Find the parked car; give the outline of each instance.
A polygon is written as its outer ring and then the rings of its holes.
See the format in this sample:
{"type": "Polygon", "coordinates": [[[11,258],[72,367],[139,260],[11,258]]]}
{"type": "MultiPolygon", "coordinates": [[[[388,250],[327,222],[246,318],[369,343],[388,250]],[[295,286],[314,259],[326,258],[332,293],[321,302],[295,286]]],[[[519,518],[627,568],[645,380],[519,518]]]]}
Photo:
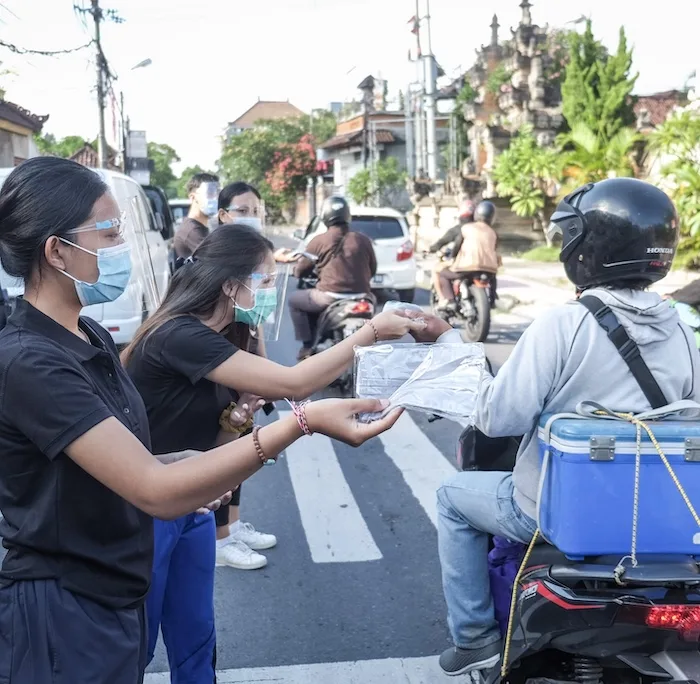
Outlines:
{"type": "MultiPolygon", "coordinates": [[[[143,189],[134,179],[120,173],[103,169],[94,169],[109,187],[121,210],[127,213],[127,224],[125,228],[125,236],[132,249],[132,278],[124,294],[113,302],[85,307],[82,313],[94,319],[110,332],[116,344],[124,345],[129,343],[143,320],[155,310],[165,293],[170,277],[167,242],[161,233],[161,227],[165,225],[165,217],[157,218],[143,189]]],[[[0,268],[0,285],[11,300],[23,294],[24,288],[22,282],[10,276],[0,268]]],[[[0,169],[0,186],[13,169],[0,169]]]]}
{"type": "MultiPolygon", "coordinates": [[[[396,291],[401,301],[412,302],[415,295],[417,269],[413,245],[410,236],[408,223],[401,213],[393,209],[387,208],[352,207],[351,230],[363,233],[372,240],[378,264],[377,273],[372,282],[372,291],[396,291]]],[[[313,238],[326,232],[327,228],[317,216],[311,221],[306,230],[300,229],[293,234],[300,242],[297,251],[303,251],[313,238]]]]}
{"type": "Polygon", "coordinates": [[[175,227],[177,227],[187,216],[192,202],[188,199],[169,199],[169,205],[174,221],[175,227]]]}

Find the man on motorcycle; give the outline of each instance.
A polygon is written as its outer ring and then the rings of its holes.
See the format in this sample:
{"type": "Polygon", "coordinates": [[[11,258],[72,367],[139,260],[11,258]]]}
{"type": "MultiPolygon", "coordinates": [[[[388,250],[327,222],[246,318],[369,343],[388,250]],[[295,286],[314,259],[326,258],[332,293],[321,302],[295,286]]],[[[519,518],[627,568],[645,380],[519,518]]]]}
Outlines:
{"type": "Polygon", "coordinates": [[[358,232],[350,231],[351,213],[345,198],[334,196],[324,202],[321,213],[321,221],[329,228],[326,232],[314,238],[306,248],[307,252],[318,257],[315,262],[303,256],[297,261],[294,271],[295,277],[302,278],[315,270],[319,278],[316,288],[295,290],[289,297],[289,306],[297,340],[303,342],[298,359],[303,359],[310,354],[314,335],[309,314],[319,314],[341,295],[366,293],[371,296],[371,279],[376,274],[377,262],[371,239],[358,232]]]}
{"type": "Polygon", "coordinates": [[[467,273],[482,272],[490,274],[491,296],[491,305],[495,304],[496,294],[496,274],[501,263],[501,259],[497,252],[497,236],[492,226],[495,219],[496,208],[490,201],[481,201],[474,212],[474,222],[462,225],[461,230],[462,242],[451,267],[444,269],[437,274],[437,292],[439,297],[438,310],[448,310],[455,307],[455,296],[452,284],[454,280],[461,280],[467,273]]]}
{"type": "MultiPolygon", "coordinates": [[[[464,238],[462,232],[463,225],[473,222],[475,206],[470,199],[460,205],[459,216],[459,222],[454,226],[445,232],[442,237],[430,246],[429,253],[436,253],[446,247],[451,245],[451,254],[453,258],[458,254],[462,246],[464,238]]],[[[433,270],[431,281],[432,286],[438,294],[441,290],[439,274],[442,270],[451,267],[446,263],[438,263],[433,270]]]]}
{"type": "MultiPolygon", "coordinates": [[[[529,326],[496,377],[487,376],[480,391],[475,418],[476,427],[490,437],[523,435],[513,472],[458,472],[438,489],[438,541],[449,626],[454,646],[443,653],[439,662],[445,674],[454,675],[493,667],[500,659],[502,643],[490,591],[487,557],[490,534],[528,543],[536,531],[538,484],[541,470],[537,427],[541,415],[574,412],[579,401],[595,401],[612,410],[638,413],[652,408],[637,381],[587,307],[575,301],[549,310],[529,326]]],[[[561,233],[563,241],[560,259],[580,295],[592,295],[612,310],[629,337],[637,343],[642,357],[669,403],[685,399],[700,400],[700,360],[691,331],[680,322],[677,312],[657,294],[647,291],[648,286],[666,276],[671,266],[679,238],[678,218],[672,202],[660,189],[637,179],[615,178],[584,186],[566,197],[551,218],[550,234],[561,233]]],[[[453,342],[447,324],[433,317],[419,341],[439,338],[439,342],[453,342]]]]}

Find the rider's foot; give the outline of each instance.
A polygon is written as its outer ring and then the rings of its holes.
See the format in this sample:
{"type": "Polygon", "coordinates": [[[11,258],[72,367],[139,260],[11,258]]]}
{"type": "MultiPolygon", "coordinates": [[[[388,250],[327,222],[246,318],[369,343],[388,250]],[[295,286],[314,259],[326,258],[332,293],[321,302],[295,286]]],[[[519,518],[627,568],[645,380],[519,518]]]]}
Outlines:
{"type": "Polygon", "coordinates": [[[445,674],[452,676],[462,675],[468,672],[487,669],[494,667],[499,662],[501,655],[501,641],[496,642],[480,648],[468,649],[461,648],[454,646],[445,651],[440,657],[439,662],[440,666],[445,674]]]}

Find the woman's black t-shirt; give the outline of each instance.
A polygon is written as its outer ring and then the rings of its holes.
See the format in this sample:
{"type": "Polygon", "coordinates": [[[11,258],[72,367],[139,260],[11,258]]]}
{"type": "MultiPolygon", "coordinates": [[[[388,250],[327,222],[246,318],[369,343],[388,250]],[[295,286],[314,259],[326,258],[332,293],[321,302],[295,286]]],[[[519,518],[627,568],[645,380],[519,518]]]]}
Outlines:
{"type": "Polygon", "coordinates": [[[231,401],[231,394],[204,377],[239,350],[223,336],[205,325],[194,316],[179,316],[163,324],[148,336],[133,352],[127,364],[127,371],[145,402],[149,421],[154,454],[162,454],[189,449],[204,451],[213,448],[220,429],[219,416],[231,401]]]}
{"type": "Polygon", "coordinates": [[[0,522],[0,534],[8,551],[0,572],[0,584],[29,580],[56,579],[62,588],[112,608],[136,607],[142,603],[150,586],[153,546],[153,519],[96,480],[63,453],[65,448],[101,422],[114,416],[150,450],[147,414],[139,394],[119,362],[116,348],[109,334],[96,323],[81,317],[80,328],[89,337],[89,344],[20,298],[0,335],[0,509],[5,517],[0,522]]]}

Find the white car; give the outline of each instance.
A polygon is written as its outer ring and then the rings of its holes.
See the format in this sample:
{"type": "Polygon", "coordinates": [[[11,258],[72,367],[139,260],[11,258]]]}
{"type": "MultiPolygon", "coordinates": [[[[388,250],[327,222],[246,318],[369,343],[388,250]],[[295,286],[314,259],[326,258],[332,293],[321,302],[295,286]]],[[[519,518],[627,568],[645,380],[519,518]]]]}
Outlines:
{"type": "MultiPolygon", "coordinates": [[[[157,220],[142,187],[132,178],[117,172],[101,169],[93,169],[109,187],[121,210],[127,213],[127,225],[125,229],[125,237],[132,249],[132,276],[125,293],[113,302],[85,307],[82,313],[100,323],[111,335],[117,345],[125,345],[130,342],[139,326],[157,307],[165,293],[169,282],[168,245],[161,232],[161,221],[157,220]]],[[[11,300],[23,294],[24,288],[22,282],[10,276],[0,267],[0,284],[11,300]]],[[[2,184],[13,169],[0,169],[0,184],[2,184]]]]}
{"type": "MultiPolygon", "coordinates": [[[[389,208],[351,207],[351,230],[363,233],[371,239],[377,259],[377,273],[372,282],[372,290],[396,290],[402,302],[412,302],[415,295],[417,269],[413,245],[405,217],[398,211],[389,208]]],[[[301,229],[295,232],[295,236],[302,241],[298,249],[305,248],[313,238],[328,230],[317,215],[305,230],[301,229]]]]}
{"type": "Polygon", "coordinates": [[[187,199],[171,199],[169,202],[175,225],[178,226],[187,216],[189,212],[191,204],[191,200],[187,199]]]}

